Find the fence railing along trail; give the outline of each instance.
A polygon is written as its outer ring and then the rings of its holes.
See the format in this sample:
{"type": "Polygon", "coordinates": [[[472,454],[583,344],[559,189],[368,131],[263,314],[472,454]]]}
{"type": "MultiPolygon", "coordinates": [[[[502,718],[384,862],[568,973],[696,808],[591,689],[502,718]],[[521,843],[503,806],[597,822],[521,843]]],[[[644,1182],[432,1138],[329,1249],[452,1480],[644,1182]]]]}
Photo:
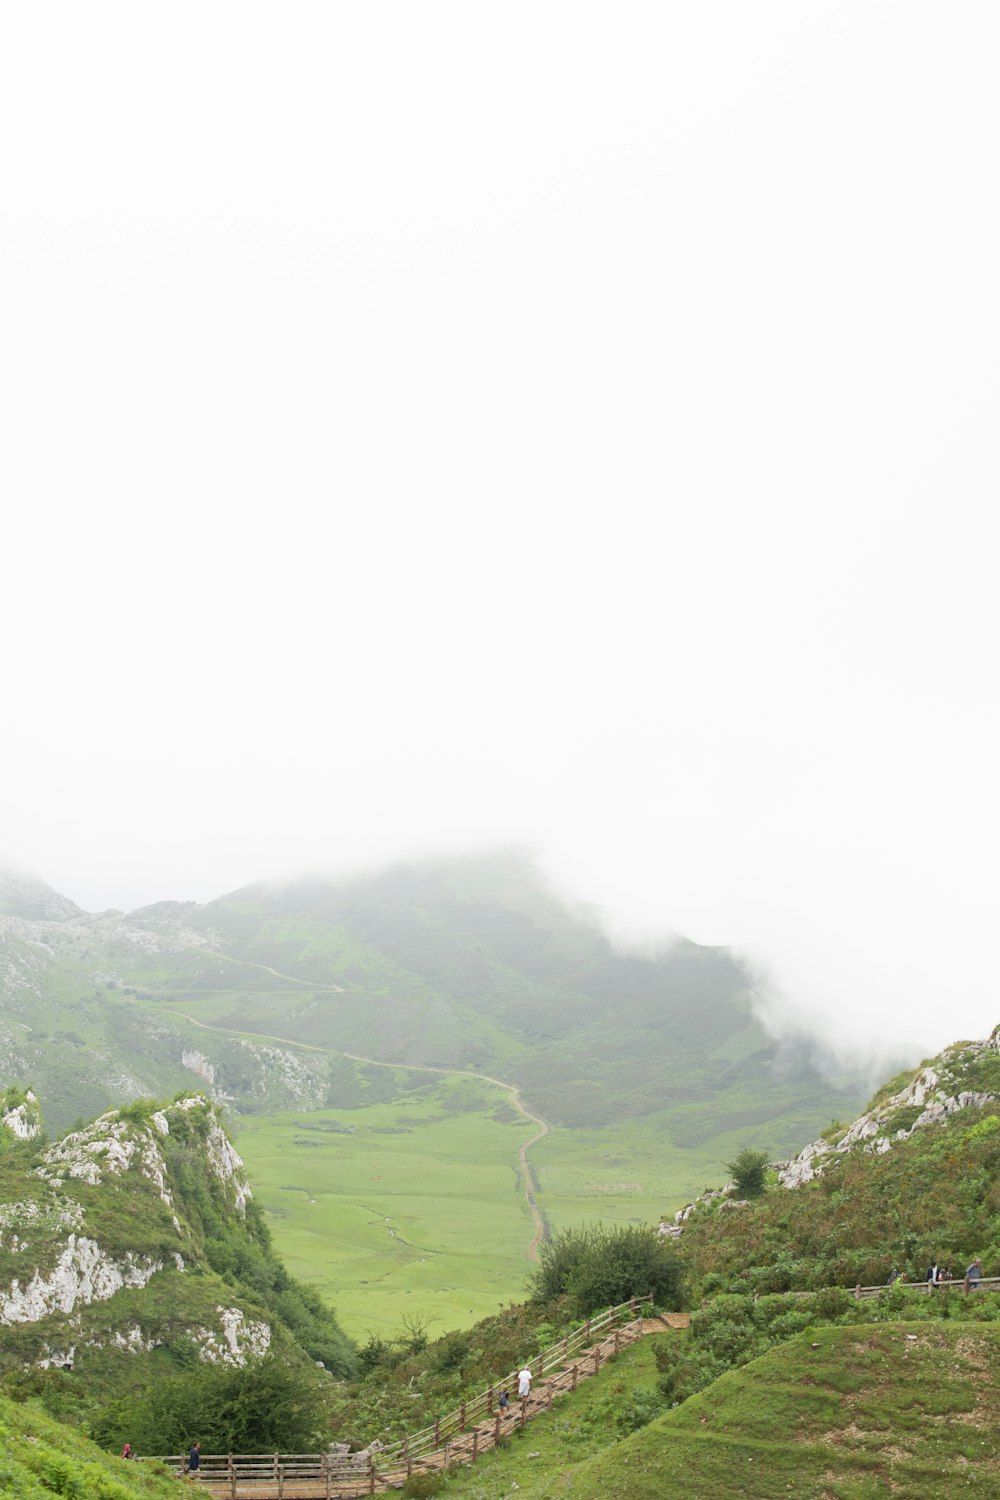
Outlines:
{"type": "Polygon", "coordinates": [[[935,1282],[898,1280],[874,1286],[834,1287],[798,1290],[781,1294],[801,1297],[817,1295],[821,1291],[846,1291],[852,1294],[856,1300],[870,1300],[896,1290],[932,1295],[953,1293],[967,1295],[979,1291],[1000,1291],[1000,1277],[982,1277],[967,1288],[963,1279],[935,1282]]]}
{"type": "MultiPolygon", "coordinates": [[[[517,1391],[517,1371],[498,1380],[424,1428],[370,1454],[344,1455],[339,1454],[201,1455],[198,1477],[214,1494],[234,1500],[322,1500],[351,1500],[401,1486],[410,1473],[445,1468],[454,1462],[468,1463],[498,1443],[504,1434],[552,1404],[554,1394],[576,1389],[578,1381],[598,1372],[603,1362],[642,1332],[641,1310],[652,1302],[652,1296],[635,1297],[593,1317],[528,1361],[537,1389],[525,1400],[514,1400],[508,1415],[502,1415],[497,1404],[501,1390],[517,1391]]],[[[971,1285],[958,1281],[936,1283],[897,1281],[885,1285],[806,1289],[789,1294],[802,1297],[824,1290],[845,1290],[859,1300],[873,1299],[896,1290],[928,1295],[971,1294],[977,1291],[1000,1291],[1000,1277],[983,1277],[971,1285]]],[[[160,1458],[180,1475],[187,1474],[187,1455],[160,1458]]]]}
{"type": "MultiPolygon", "coordinates": [[[[556,1371],[558,1377],[526,1399],[516,1399],[518,1371],[496,1381],[422,1429],[366,1455],[311,1454],[201,1455],[198,1478],[218,1495],[235,1497],[254,1496],[289,1500],[309,1496],[340,1500],[374,1494],[390,1485],[399,1486],[415,1471],[446,1468],[453,1462],[469,1462],[501,1440],[504,1431],[523,1424],[540,1409],[551,1407],[554,1389],[575,1389],[579,1380],[599,1372],[602,1364],[641,1332],[640,1310],[652,1303],[651,1295],[633,1298],[592,1317],[527,1362],[537,1386],[556,1371]],[[497,1402],[504,1388],[513,1394],[509,1415],[502,1415],[497,1402]]],[[[187,1474],[187,1455],[160,1457],[180,1474],[187,1474]]]]}

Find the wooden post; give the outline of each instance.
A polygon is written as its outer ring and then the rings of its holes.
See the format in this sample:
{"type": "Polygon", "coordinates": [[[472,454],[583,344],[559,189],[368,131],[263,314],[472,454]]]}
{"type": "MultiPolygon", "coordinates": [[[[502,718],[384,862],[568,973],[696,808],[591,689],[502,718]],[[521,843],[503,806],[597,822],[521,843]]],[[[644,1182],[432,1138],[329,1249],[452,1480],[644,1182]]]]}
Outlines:
{"type": "Polygon", "coordinates": [[[568,1350],[569,1338],[566,1334],[563,1341],[563,1355],[562,1355],[564,1362],[568,1357],[568,1350]]]}
{"type": "Polygon", "coordinates": [[[376,1491],[375,1483],[376,1479],[376,1469],[374,1459],[369,1459],[369,1495],[374,1495],[376,1491]]]}
{"type": "Polygon", "coordinates": [[[325,1486],[325,1500],[332,1500],[331,1469],[331,1455],[327,1452],[324,1456],[325,1486]]]}
{"type": "Polygon", "coordinates": [[[551,1410],[553,1402],[553,1393],[551,1384],[546,1388],[547,1404],[547,1408],[551,1410]]]}
{"type": "Polygon", "coordinates": [[[479,1431],[478,1427],[473,1430],[472,1457],[472,1461],[475,1462],[478,1457],[479,1435],[479,1431]]]}
{"type": "Polygon", "coordinates": [[[236,1485],[235,1472],[233,1462],[233,1456],[231,1452],[227,1456],[227,1471],[229,1480],[230,1496],[230,1500],[235,1500],[236,1492],[236,1485]]]}
{"type": "Polygon", "coordinates": [[[435,1447],[439,1446],[440,1440],[440,1419],[436,1419],[434,1426],[434,1445],[435,1447]]]}
{"type": "Polygon", "coordinates": [[[413,1471],[412,1464],[412,1456],[407,1448],[406,1455],[406,1469],[407,1477],[411,1476],[413,1471]]]}
{"type": "Polygon", "coordinates": [[[614,1352],[616,1356],[620,1351],[620,1331],[617,1327],[614,1332],[614,1352]]]}
{"type": "Polygon", "coordinates": [[[537,1362],[537,1369],[536,1380],[540,1382],[542,1380],[544,1373],[544,1354],[539,1354],[537,1362]]]}
{"type": "Polygon", "coordinates": [[[284,1494],[284,1464],[277,1467],[278,1487],[278,1500],[283,1500],[284,1494]]]}
{"type": "Polygon", "coordinates": [[[495,1426],[494,1437],[495,1445],[499,1443],[501,1424],[501,1418],[498,1410],[495,1417],[495,1426]]]}
{"type": "Polygon", "coordinates": [[[449,1439],[444,1446],[443,1465],[446,1472],[450,1466],[451,1447],[451,1443],[449,1439]]]}
{"type": "Polygon", "coordinates": [[[575,1392],[577,1388],[577,1381],[578,1377],[577,1366],[575,1363],[571,1368],[572,1382],[571,1389],[575,1392]]]}
{"type": "Polygon", "coordinates": [[[527,1397],[521,1397],[521,1424],[522,1429],[526,1423],[527,1403],[527,1397]]]}
{"type": "Polygon", "coordinates": [[[594,1359],[594,1371],[595,1375],[599,1373],[600,1367],[600,1350],[599,1347],[594,1349],[593,1353],[594,1359]]]}
{"type": "Polygon", "coordinates": [[[491,1383],[487,1393],[487,1410],[489,1414],[493,1412],[494,1387],[491,1383]]]}

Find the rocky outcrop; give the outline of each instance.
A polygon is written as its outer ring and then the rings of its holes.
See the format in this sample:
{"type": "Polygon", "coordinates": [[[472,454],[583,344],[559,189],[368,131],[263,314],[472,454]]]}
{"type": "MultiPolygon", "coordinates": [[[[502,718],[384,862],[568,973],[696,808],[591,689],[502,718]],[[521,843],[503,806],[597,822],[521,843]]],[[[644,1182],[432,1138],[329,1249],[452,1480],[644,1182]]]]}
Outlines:
{"type": "Polygon", "coordinates": [[[18,1277],[5,1289],[0,1289],[0,1325],[36,1322],[53,1313],[70,1314],[80,1302],[86,1304],[106,1300],[125,1287],[143,1287],[163,1264],[126,1253],[119,1261],[106,1254],[95,1240],[71,1233],[54,1269],[46,1274],[36,1270],[23,1289],[18,1277]]]}
{"type": "Polygon", "coordinates": [[[199,1358],[208,1363],[220,1363],[242,1366],[251,1358],[260,1358],[268,1351],[271,1341],[271,1329],[266,1322],[249,1320],[241,1308],[218,1306],[221,1326],[219,1330],[201,1328],[191,1331],[199,1345],[199,1358]]]}
{"type": "Polygon", "coordinates": [[[75,1178],[96,1186],[106,1177],[124,1174],[135,1164],[144,1177],[156,1185],[162,1201],[172,1207],[172,1200],[166,1186],[165,1164],[151,1130],[117,1118],[116,1112],[109,1112],[84,1130],[72,1133],[45,1151],[42,1165],[36,1168],[36,1174],[44,1180],[53,1181],[75,1178]]]}
{"type": "Polygon", "coordinates": [[[40,1134],[41,1124],[39,1105],[35,1095],[28,1089],[21,1100],[15,1101],[9,1094],[6,1102],[0,1101],[0,1126],[9,1131],[18,1140],[33,1140],[40,1134]]]}
{"type": "MultiPolygon", "coordinates": [[[[836,1137],[814,1140],[792,1159],[771,1164],[781,1186],[793,1190],[822,1175],[827,1167],[858,1146],[875,1155],[883,1155],[915,1132],[943,1122],[962,1110],[1000,1104],[1000,1025],[982,1042],[956,1044],[916,1071],[905,1087],[875,1105],[836,1137]],[[985,1062],[993,1065],[998,1091],[970,1087],[985,1062]]],[[[745,1203],[733,1199],[737,1186],[733,1182],[720,1189],[709,1189],[674,1215],[674,1223],[660,1222],[658,1233],[677,1239],[683,1234],[685,1222],[699,1209],[716,1204],[725,1209],[745,1207],[745,1203]]]]}
{"type": "Polygon", "coordinates": [[[986,1106],[997,1102],[1000,1094],[961,1086],[969,1080],[964,1076],[972,1064],[1000,1055],[1000,1027],[987,1040],[946,1049],[934,1062],[919,1069],[906,1086],[857,1119],[838,1139],[818,1139],[789,1161],[777,1164],[779,1181],[786,1188],[796,1188],[818,1177],[830,1163],[861,1143],[874,1154],[885,1154],[895,1142],[907,1139],[917,1131],[942,1122],[961,1110],[986,1106]],[[914,1108],[920,1110],[915,1119],[911,1117],[914,1108]],[[907,1124],[899,1123],[905,1116],[907,1124]]]}

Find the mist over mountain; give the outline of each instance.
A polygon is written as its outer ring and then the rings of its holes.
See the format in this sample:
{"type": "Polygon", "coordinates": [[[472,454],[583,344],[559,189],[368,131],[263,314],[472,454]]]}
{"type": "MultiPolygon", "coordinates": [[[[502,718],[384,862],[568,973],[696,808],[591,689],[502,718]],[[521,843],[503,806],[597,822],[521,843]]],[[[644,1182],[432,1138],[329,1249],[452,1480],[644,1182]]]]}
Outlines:
{"type": "Polygon", "coordinates": [[[563,902],[525,858],[509,855],[401,864],[349,880],[307,879],[253,884],[204,904],[164,901],[127,913],[85,914],[40,882],[7,881],[2,889],[3,1002],[0,1043],[7,1078],[41,1087],[52,1119],[67,1121],[121,1099],[183,1087],[195,1074],[218,1098],[244,1110],[345,1105],[373,1086],[373,1063],[482,1071],[515,1083],[548,1121],[570,1127],[598,1127],[627,1119],[656,1118],[675,1146],[695,1146],[737,1127],[763,1133],[774,1150],[791,1148],[865,1094],[857,1077],[832,1082],[828,1056],[805,1035],[778,1040],[756,1015],[752,975],[733,953],[679,939],[658,951],[628,952],[611,941],[593,911],[563,902]]]}

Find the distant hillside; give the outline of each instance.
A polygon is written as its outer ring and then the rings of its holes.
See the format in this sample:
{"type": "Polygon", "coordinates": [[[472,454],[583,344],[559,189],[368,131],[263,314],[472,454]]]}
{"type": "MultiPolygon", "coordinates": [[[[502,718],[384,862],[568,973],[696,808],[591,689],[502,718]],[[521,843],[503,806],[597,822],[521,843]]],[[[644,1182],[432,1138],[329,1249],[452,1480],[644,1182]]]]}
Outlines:
{"type": "Polygon", "coordinates": [[[205,905],[165,902],[128,914],[0,919],[1,1059],[8,1077],[39,1085],[63,1121],[119,1097],[181,1087],[192,1071],[214,1095],[244,1109],[340,1107],[357,1095],[359,1074],[308,1048],[334,1049],[388,1062],[479,1069],[513,1082],[551,1122],[576,1128],[653,1115],[675,1147],[702,1146],[734,1128],[765,1136],[771,1150],[789,1150],[824,1119],[861,1102],[857,1087],[832,1087],[811,1044],[776,1042],[754,1016],[750,977],[728,952],[680,941],[656,955],[627,954],[615,948],[592,915],[561,902],[522,860],[495,858],[398,866],[370,878],[254,885],[205,905]]]}
{"type": "Polygon", "coordinates": [[[83,1403],[134,1388],[195,1361],[238,1366],[271,1350],[314,1371],[317,1359],[341,1375],[353,1366],[353,1352],[331,1313],[314,1295],[291,1280],[273,1252],[239,1160],[206,1099],[187,1095],[168,1105],[131,1104],[48,1146],[40,1134],[35,1098],[9,1089],[0,1101],[0,1375],[26,1367],[73,1371],[72,1390],[83,1403]]]}
{"type": "Polygon", "coordinates": [[[0,917],[12,917],[32,921],[61,921],[85,916],[75,903],[60,894],[33,873],[0,867],[0,917]]]}

